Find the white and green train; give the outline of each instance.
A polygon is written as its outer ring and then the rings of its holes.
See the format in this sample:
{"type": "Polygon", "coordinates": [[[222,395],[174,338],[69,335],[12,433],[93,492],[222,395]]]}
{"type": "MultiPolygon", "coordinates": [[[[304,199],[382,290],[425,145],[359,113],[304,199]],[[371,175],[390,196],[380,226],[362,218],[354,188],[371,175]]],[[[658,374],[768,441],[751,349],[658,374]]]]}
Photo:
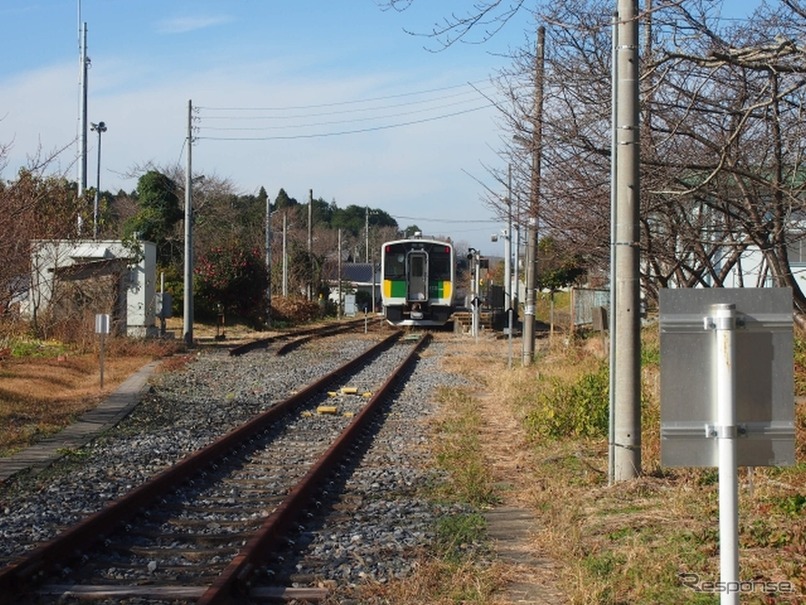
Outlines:
{"type": "Polygon", "coordinates": [[[454,310],[455,276],[455,262],[453,246],[448,242],[415,237],[385,242],[381,248],[382,300],[384,315],[389,324],[400,326],[441,326],[448,322],[454,310]]]}

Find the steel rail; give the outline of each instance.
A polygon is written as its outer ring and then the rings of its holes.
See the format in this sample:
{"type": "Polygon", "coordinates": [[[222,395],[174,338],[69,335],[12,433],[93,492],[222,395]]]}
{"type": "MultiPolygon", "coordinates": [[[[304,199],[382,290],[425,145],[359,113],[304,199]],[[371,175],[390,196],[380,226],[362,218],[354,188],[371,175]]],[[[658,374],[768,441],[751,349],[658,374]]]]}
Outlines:
{"type": "Polygon", "coordinates": [[[70,527],[57,536],[29,552],[13,563],[0,570],[0,605],[15,603],[17,596],[25,593],[36,581],[37,577],[45,574],[59,563],[70,560],[99,541],[123,522],[133,517],[142,509],[162,495],[169,492],[195,473],[209,466],[217,459],[236,449],[241,443],[258,434],[287,413],[292,411],[337,379],[400,338],[402,332],[395,332],[351,360],[256,417],[219,438],[207,446],[195,452],[92,515],[70,527]]]}
{"type": "Polygon", "coordinates": [[[307,504],[327,476],[344,457],[348,449],[367,426],[375,413],[405,370],[416,358],[419,352],[431,339],[431,333],[421,337],[408,355],[370,399],[361,411],[286,497],[266,519],[260,528],[247,543],[242,550],[197,602],[197,605],[236,605],[248,597],[248,580],[256,566],[266,561],[270,553],[283,543],[292,529],[296,527],[295,522],[304,511],[307,504]]]}
{"type": "Polygon", "coordinates": [[[234,347],[229,351],[230,356],[239,356],[258,349],[267,348],[271,343],[281,340],[298,337],[312,337],[318,335],[331,335],[350,330],[362,324],[365,320],[359,319],[349,321],[337,324],[315,327],[292,332],[284,333],[259,339],[240,345],[234,347]]]}

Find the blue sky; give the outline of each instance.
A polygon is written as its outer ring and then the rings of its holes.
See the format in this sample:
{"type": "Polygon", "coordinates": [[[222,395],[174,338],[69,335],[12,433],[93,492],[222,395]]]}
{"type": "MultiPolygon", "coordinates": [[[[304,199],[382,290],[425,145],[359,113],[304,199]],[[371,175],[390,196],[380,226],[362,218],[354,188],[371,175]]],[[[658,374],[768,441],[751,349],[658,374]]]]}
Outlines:
{"type": "MultiPolygon", "coordinates": [[[[108,128],[102,139],[101,189],[132,191],[137,184],[130,171],[149,162],[160,167],[184,162],[188,100],[199,108],[196,122],[198,139],[193,148],[193,173],[229,179],[241,193],[254,193],[263,185],[273,198],[281,187],[304,203],[311,188],[316,196],[344,207],[350,204],[382,208],[397,219],[402,228],[415,222],[429,234],[448,235],[494,254],[489,235],[501,228],[483,202],[485,184],[498,188],[483,166],[501,167],[496,153],[502,135],[495,113],[479,90],[494,96],[489,77],[510,62],[500,54],[522,43],[533,23],[526,12],[488,44],[460,44],[440,52],[429,52],[438,44],[405,31],[428,32],[434,24],[468,4],[461,0],[417,1],[405,12],[383,11],[375,0],[82,0],[81,21],[87,23],[89,68],[88,122],[104,121],[108,128]]],[[[0,144],[11,145],[2,178],[9,179],[34,155],[62,149],[52,170],[77,181],[79,87],[78,8],[77,0],[0,0],[6,58],[0,65],[0,144]]],[[[88,186],[96,184],[97,133],[88,133],[88,186]]]]}
{"type": "MultiPolygon", "coordinates": [[[[495,154],[507,136],[484,95],[496,96],[490,77],[511,63],[505,56],[510,49],[532,43],[535,24],[525,11],[486,44],[458,44],[437,53],[438,43],[406,32],[426,33],[452,13],[465,14],[469,0],[415,0],[405,12],[380,10],[380,0],[82,0],[80,22],[87,22],[89,69],[88,122],[104,121],[109,129],[102,138],[101,189],[130,191],[136,187],[136,167],[185,165],[188,100],[198,107],[192,172],[230,180],[239,193],[256,193],[263,185],[273,198],[281,187],[304,203],[311,188],[315,196],[345,207],[351,204],[381,208],[397,219],[401,227],[417,223],[428,235],[448,235],[491,255],[502,253],[502,243],[492,244],[489,236],[503,227],[484,203],[485,187],[499,189],[484,166],[501,169],[504,161],[495,154]]],[[[10,146],[1,178],[11,179],[32,157],[62,149],[51,170],[77,181],[79,87],[78,0],[0,0],[0,20],[3,24],[4,61],[0,62],[0,145],[10,146]]],[[[97,134],[88,133],[88,186],[96,184],[97,134]]]]}

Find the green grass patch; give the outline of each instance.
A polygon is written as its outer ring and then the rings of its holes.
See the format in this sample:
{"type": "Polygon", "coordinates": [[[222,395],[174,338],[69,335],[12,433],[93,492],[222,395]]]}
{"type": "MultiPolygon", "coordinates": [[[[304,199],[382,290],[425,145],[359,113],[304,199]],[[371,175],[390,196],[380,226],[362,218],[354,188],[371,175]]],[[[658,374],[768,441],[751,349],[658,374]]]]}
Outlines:
{"type": "Polygon", "coordinates": [[[487,463],[482,454],[479,433],[482,420],[477,403],[468,392],[460,389],[443,388],[438,393],[438,399],[443,404],[444,413],[436,426],[436,444],[435,458],[437,467],[446,472],[447,479],[436,488],[438,497],[447,500],[465,503],[475,506],[491,505],[497,501],[493,480],[487,463]]]}
{"type": "Polygon", "coordinates": [[[806,339],[797,336],[794,340],[794,379],[795,395],[801,396],[806,395],[806,339]]]}
{"type": "Polygon", "coordinates": [[[10,350],[12,356],[20,358],[28,357],[41,358],[51,358],[66,354],[70,351],[69,347],[62,343],[54,341],[28,340],[12,340],[6,345],[10,350]]]}
{"type": "Polygon", "coordinates": [[[778,510],[787,515],[797,517],[806,513],[806,494],[797,493],[797,494],[771,498],[771,500],[775,505],[778,510]]]}
{"type": "Polygon", "coordinates": [[[442,557],[451,562],[458,563],[469,558],[473,558],[486,541],[487,524],[485,518],[477,512],[470,512],[444,516],[438,520],[436,531],[436,546],[442,557]]]}

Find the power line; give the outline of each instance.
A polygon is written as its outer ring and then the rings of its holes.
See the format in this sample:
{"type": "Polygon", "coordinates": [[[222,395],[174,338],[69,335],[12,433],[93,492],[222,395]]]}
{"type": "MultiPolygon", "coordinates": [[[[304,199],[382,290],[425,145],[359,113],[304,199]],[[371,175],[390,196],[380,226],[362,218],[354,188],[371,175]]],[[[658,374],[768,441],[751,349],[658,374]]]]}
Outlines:
{"type": "Polygon", "coordinates": [[[199,140],[244,141],[269,141],[309,139],[357,134],[410,126],[454,117],[485,109],[493,105],[476,85],[479,81],[397,94],[354,100],[291,106],[261,107],[211,107],[201,106],[196,109],[204,114],[199,117],[199,140]],[[428,113],[435,114],[419,119],[403,119],[409,116],[428,113]],[[454,111],[444,111],[449,108],[466,106],[472,103],[476,106],[454,111]],[[360,114],[356,117],[341,119],[337,116],[360,114]],[[385,103],[385,101],[408,99],[404,102],[385,103]],[[291,123],[291,120],[303,120],[303,123],[291,123]],[[333,119],[311,120],[320,117],[327,117],[333,119]],[[288,130],[287,134],[271,133],[288,130]],[[362,123],[368,124],[362,127],[353,126],[362,123]],[[402,108],[407,111],[393,111],[402,108]],[[216,125],[208,125],[212,121],[216,125]]]}
{"type": "MultiPolygon", "coordinates": [[[[405,116],[414,115],[466,104],[471,102],[478,103],[478,98],[470,98],[461,101],[398,113],[378,116],[365,116],[344,120],[334,120],[296,124],[285,124],[269,126],[211,126],[205,127],[206,130],[221,131],[253,131],[251,132],[297,128],[307,128],[311,127],[362,122],[366,122],[371,120],[401,118],[405,116]]],[[[278,119],[276,118],[256,118],[259,119],[278,119]]],[[[315,114],[318,115],[331,115],[329,114],[315,114]]]]}
{"type": "Polygon", "coordinates": [[[198,140],[241,141],[260,141],[293,140],[319,138],[357,134],[415,125],[454,117],[482,110],[494,106],[490,102],[480,106],[468,109],[421,119],[356,129],[305,134],[264,136],[255,137],[221,136],[199,136],[195,138],[198,140]]]}
{"type": "Polygon", "coordinates": [[[493,219],[485,219],[487,220],[480,219],[476,220],[472,219],[449,219],[425,217],[414,217],[398,215],[390,215],[396,219],[413,220],[426,221],[438,223],[463,223],[468,224],[472,223],[479,224],[487,224],[499,222],[493,219]]]}
{"type": "Polygon", "coordinates": [[[357,100],[343,101],[318,104],[301,105],[297,106],[263,107],[216,107],[200,106],[199,109],[210,111],[283,111],[325,108],[387,100],[434,93],[449,90],[453,90],[475,85],[486,81],[480,80],[456,85],[397,94],[357,100]]]}
{"type": "MultiPolygon", "coordinates": [[[[468,97],[467,101],[479,99],[485,89],[473,88],[454,94],[403,103],[397,103],[368,107],[363,106],[333,111],[333,110],[320,112],[283,115],[221,115],[205,116],[205,120],[230,120],[234,121],[255,120],[271,120],[305,118],[348,114],[373,112],[417,105],[429,104],[459,97],[468,97]]],[[[253,107],[247,111],[266,111],[277,112],[281,109],[261,110],[253,107]]],[[[363,105],[366,101],[360,101],[348,102],[358,105],[363,105]]],[[[289,111],[296,111],[295,108],[289,111]]]]}

